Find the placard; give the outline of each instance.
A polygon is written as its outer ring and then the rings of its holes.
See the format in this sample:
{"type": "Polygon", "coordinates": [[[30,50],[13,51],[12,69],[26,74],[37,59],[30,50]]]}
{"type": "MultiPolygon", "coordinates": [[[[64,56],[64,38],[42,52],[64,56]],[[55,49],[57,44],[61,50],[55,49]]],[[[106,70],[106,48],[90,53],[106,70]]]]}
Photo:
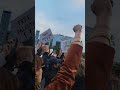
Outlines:
{"type": "Polygon", "coordinates": [[[62,52],[67,52],[69,47],[70,47],[71,43],[72,43],[72,39],[70,39],[68,40],[62,41],[61,44],[61,48],[62,52]]]}
{"type": "Polygon", "coordinates": [[[29,40],[30,38],[34,38],[35,34],[35,17],[34,19],[35,15],[35,7],[33,7],[27,11],[23,14],[21,15],[11,22],[12,23],[11,26],[11,30],[13,30],[15,32],[19,42],[23,42],[29,40]]]}
{"type": "Polygon", "coordinates": [[[47,30],[40,35],[40,39],[42,43],[46,43],[51,41],[53,39],[53,35],[51,31],[51,29],[49,29],[47,30]]]}

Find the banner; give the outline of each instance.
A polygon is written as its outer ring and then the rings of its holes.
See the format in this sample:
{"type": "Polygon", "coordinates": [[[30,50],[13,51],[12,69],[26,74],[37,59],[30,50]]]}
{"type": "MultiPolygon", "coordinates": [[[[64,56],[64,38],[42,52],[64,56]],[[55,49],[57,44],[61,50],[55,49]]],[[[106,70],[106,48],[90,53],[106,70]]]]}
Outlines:
{"type": "Polygon", "coordinates": [[[34,35],[35,31],[35,17],[34,19],[35,15],[35,7],[33,7],[27,11],[23,14],[21,15],[11,22],[11,30],[13,30],[15,32],[19,42],[23,42],[29,40],[30,38],[34,38],[35,34],[34,35]]]}
{"type": "Polygon", "coordinates": [[[61,48],[62,52],[67,52],[69,47],[70,47],[71,43],[72,43],[72,39],[70,39],[68,40],[62,41],[61,44],[61,48]]]}
{"type": "Polygon", "coordinates": [[[51,41],[53,39],[53,35],[50,28],[49,30],[48,28],[48,30],[44,32],[40,35],[40,39],[42,43],[46,43],[51,41]]]}

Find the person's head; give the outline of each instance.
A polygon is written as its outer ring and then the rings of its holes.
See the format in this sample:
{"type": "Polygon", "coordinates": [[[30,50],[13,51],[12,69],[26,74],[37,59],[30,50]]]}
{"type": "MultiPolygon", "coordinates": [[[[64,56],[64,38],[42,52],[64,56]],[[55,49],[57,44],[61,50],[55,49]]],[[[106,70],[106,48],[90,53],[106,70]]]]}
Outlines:
{"type": "Polygon", "coordinates": [[[42,58],[37,55],[35,55],[35,81],[38,85],[41,81],[42,77],[42,66],[43,62],[42,58]]]}
{"type": "Polygon", "coordinates": [[[0,68],[0,90],[20,90],[19,80],[18,80],[16,76],[15,76],[10,72],[3,68],[0,68]]]}
{"type": "Polygon", "coordinates": [[[57,69],[58,69],[62,66],[61,65],[60,63],[56,63],[55,65],[54,63],[54,68],[57,69]]]}
{"type": "Polygon", "coordinates": [[[32,62],[33,60],[33,47],[31,46],[21,46],[16,49],[17,63],[20,64],[25,61],[27,61],[32,62]]]}
{"type": "Polygon", "coordinates": [[[43,44],[42,49],[43,54],[45,52],[49,52],[49,46],[48,45],[44,45],[43,44]]]}
{"type": "Polygon", "coordinates": [[[60,59],[55,58],[57,57],[52,57],[48,60],[49,62],[50,67],[52,70],[52,68],[56,69],[60,68],[61,65],[59,64],[63,61],[60,59]]]}

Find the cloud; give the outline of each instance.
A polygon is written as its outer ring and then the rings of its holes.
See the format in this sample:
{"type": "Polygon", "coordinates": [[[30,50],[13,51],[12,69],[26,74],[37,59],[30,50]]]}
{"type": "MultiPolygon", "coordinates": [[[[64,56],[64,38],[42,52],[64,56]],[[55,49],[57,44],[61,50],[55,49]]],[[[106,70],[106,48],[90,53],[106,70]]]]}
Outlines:
{"type": "Polygon", "coordinates": [[[71,0],[71,2],[73,5],[73,7],[78,8],[78,9],[82,7],[84,8],[85,6],[85,0],[71,0]]]}
{"type": "Polygon", "coordinates": [[[35,28],[36,30],[40,30],[41,32],[41,33],[48,29],[49,28],[50,28],[54,31],[52,32],[56,32],[53,30],[55,30],[57,22],[53,21],[55,22],[48,20],[48,19],[46,15],[44,13],[40,12],[41,13],[37,13],[35,19],[36,17],[35,22],[36,26],[35,24],[36,27],[35,28]]]}
{"type": "MultiPolygon", "coordinates": [[[[39,12],[39,14],[37,11],[35,19],[35,25],[36,23],[35,28],[36,30],[40,30],[41,32],[41,33],[48,29],[48,28],[52,28],[51,29],[54,34],[61,34],[70,36],[74,36],[74,34],[72,30],[72,28],[73,28],[75,24],[71,25],[66,24],[57,20],[49,20],[47,16],[47,14],[46,16],[43,12],[39,12]]],[[[85,31],[83,27],[83,32],[84,33],[85,33],[84,30],[85,31]]]]}
{"type": "Polygon", "coordinates": [[[56,34],[58,34],[58,32],[62,34],[65,32],[59,32],[65,29],[63,28],[66,28],[65,25],[60,23],[59,21],[55,20],[54,21],[48,20],[47,15],[45,15],[45,14],[41,12],[42,13],[37,13],[35,23],[36,21],[36,30],[41,30],[39,31],[43,32],[49,28],[51,28],[53,33],[56,34]]]}
{"type": "MultiPolygon", "coordinates": [[[[73,30],[72,30],[75,24],[71,25],[69,25],[62,23],[57,20],[49,20],[46,14],[42,12],[40,12],[38,13],[37,11],[35,19],[35,25],[36,23],[35,28],[35,30],[39,30],[40,32],[41,33],[48,29],[49,27],[51,29],[53,34],[62,34],[62,35],[74,37],[74,33],[73,30]]],[[[84,46],[85,44],[85,28],[83,27],[82,33],[83,31],[82,35],[82,39],[84,46]]],[[[83,51],[85,51],[85,46],[84,49],[83,51]]]]}

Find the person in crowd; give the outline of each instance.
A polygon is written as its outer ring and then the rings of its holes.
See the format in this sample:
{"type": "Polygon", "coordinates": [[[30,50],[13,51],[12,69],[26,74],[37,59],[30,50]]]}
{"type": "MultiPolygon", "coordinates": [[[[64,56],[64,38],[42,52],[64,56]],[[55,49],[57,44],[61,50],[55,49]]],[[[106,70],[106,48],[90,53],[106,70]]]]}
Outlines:
{"type": "Polygon", "coordinates": [[[45,80],[45,86],[46,86],[50,83],[53,78],[54,77],[55,77],[57,73],[60,69],[61,64],[62,60],[61,59],[57,59],[55,56],[51,56],[49,60],[48,61],[49,68],[46,75],[45,80]]]}
{"type": "Polygon", "coordinates": [[[35,88],[43,88],[45,86],[45,82],[46,81],[42,80],[42,71],[43,73],[42,67],[43,63],[43,59],[37,55],[35,55],[35,88]]]}
{"type": "Polygon", "coordinates": [[[85,59],[83,58],[81,58],[80,62],[81,62],[79,66],[79,68],[76,75],[75,80],[75,82],[71,90],[85,90],[85,59]]]}
{"type": "Polygon", "coordinates": [[[113,61],[114,59],[115,49],[112,47],[110,45],[111,42],[110,37],[111,36],[109,32],[110,32],[110,21],[112,13],[112,5],[111,0],[95,0],[92,5],[91,7],[92,11],[96,16],[96,22],[93,35],[91,37],[87,43],[86,46],[85,70],[85,89],[88,90],[108,90],[108,86],[112,70],[113,61]]]}
{"type": "Polygon", "coordinates": [[[20,90],[20,84],[18,78],[9,71],[6,69],[2,67],[1,69],[0,67],[0,90],[20,90]]]}
{"type": "Polygon", "coordinates": [[[42,53],[43,56],[42,57],[45,64],[49,58],[49,46],[47,45],[43,45],[42,47],[42,51],[43,55],[42,53]]]}
{"type": "Polygon", "coordinates": [[[61,49],[60,49],[57,55],[57,58],[63,60],[64,56],[64,52],[63,54],[61,49]]]}
{"type": "Polygon", "coordinates": [[[7,43],[9,51],[11,52],[5,57],[6,63],[4,66],[5,68],[11,71],[15,70],[14,69],[15,64],[16,66],[16,51],[17,43],[17,39],[12,37],[8,37],[7,43]]]}
{"type": "Polygon", "coordinates": [[[41,78],[45,78],[47,73],[48,73],[48,67],[49,69],[48,64],[48,59],[50,58],[49,55],[49,46],[47,45],[42,45],[42,58],[44,63],[44,67],[42,68],[43,70],[43,77],[41,78]]]}
{"type": "Polygon", "coordinates": [[[16,75],[17,75],[18,79],[20,80],[21,86],[21,90],[33,90],[34,88],[34,74],[32,70],[33,66],[33,47],[31,46],[21,46],[17,48],[16,53],[18,67],[18,71],[16,75]]]}
{"type": "Polygon", "coordinates": [[[81,28],[83,28],[79,25],[76,25],[73,29],[75,33],[75,36],[73,41],[71,45],[67,55],[65,59],[61,68],[60,69],[60,70],[56,75],[51,81],[51,83],[44,88],[43,89],[41,88],[36,88],[36,90],[71,90],[72,87],[74,83],[75,76],[77,72],[80,62],[79,58],[80,60],[82,53],[82,47],[80,43],[81,35],[81,28]]]}

